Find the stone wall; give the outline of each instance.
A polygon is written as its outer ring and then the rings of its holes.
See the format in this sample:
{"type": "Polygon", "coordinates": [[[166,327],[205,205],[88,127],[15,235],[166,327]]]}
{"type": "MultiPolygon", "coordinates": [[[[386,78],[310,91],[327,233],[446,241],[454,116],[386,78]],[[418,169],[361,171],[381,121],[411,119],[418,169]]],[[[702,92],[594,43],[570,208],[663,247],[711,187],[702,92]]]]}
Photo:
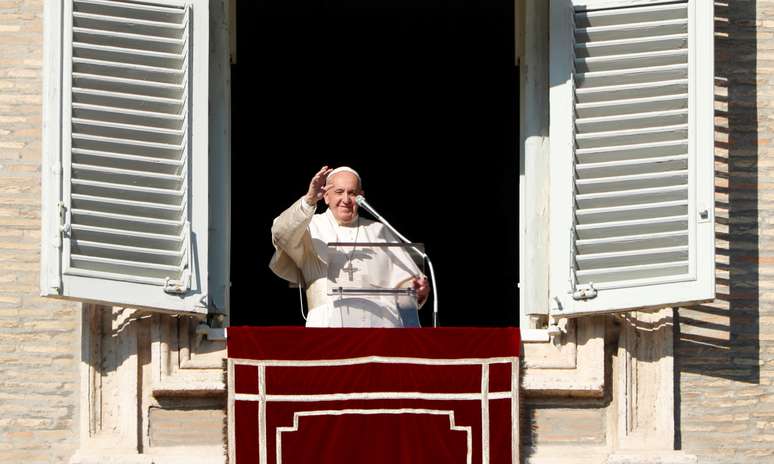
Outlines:
{"type": "Polygon", "coordinates": [[[676,344],[676,368],[679,380],[677,422],[680,426],[676,442],[685,450],[698,456],[701,463],[774,462],[774,276],[774,193],[774,0],[723,0],[715,2],[716,30],[716,179],[717,299],[713,303],[679,310],[680,331],[676,344]]]}
{"type": "Polygon", "coordinates": [[[40,194],[42,59],[42,0],[0,0],[0,463],[58,463],[67,461],[78,445],[78,418],[80,323],[79,305],[40,298],[38,280],[40,237],[40,194]]]}

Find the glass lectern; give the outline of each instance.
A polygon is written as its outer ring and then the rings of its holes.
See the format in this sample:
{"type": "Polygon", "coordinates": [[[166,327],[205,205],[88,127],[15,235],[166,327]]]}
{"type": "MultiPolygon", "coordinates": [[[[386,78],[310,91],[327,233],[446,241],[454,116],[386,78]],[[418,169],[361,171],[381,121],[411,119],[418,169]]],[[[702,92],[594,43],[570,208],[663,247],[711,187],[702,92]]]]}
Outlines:
{"type": "Polygon", "coordinates": [[[328,282],[327,291],[333,306],[338,309],[337,313],[341,315],[343,327],[419,327],[417,294],[412,284],[413,277],[424,276],[424,249],[421,243],[373,243],[335,242],[328,244],[328,282]]]}

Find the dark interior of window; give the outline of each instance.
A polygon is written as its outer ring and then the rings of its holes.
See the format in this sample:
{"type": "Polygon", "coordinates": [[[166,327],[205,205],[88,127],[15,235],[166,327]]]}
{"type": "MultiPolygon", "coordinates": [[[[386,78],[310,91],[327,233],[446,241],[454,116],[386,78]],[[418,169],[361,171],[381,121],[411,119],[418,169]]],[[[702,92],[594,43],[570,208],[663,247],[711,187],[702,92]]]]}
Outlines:
{"type": "MultiPolygon", "coordinates": [[[[361,173],[367,200],[399,231],[413,241],[423,242],[436,268],[441,326],[513,326],[518,324],[517,293],[517,196],[518,168],[517,135],[518,82],[514,60],[513,0],[456,1],[408,0],[238,0],[237,5],[237,63],[232,65],[232,274],[231,325],[302,325],[298,293],[267,268],[273,252],[270,236],[271,220],[304,194],[312,175],[323,165],[349,165],[361,173]]],[[[422,326],[432,326],[431,300],[420,312],[422,326]]]]}

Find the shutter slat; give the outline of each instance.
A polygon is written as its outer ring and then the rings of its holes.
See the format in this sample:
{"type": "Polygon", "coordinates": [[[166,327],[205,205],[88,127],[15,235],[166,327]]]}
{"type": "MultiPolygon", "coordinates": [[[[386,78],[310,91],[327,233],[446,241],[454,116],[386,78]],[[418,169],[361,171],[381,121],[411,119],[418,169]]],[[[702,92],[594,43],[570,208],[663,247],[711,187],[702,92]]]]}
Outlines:
{"type": "Polygon", "coordinates": [[[73,139],[89,141],[102,142],[109,145],[141,147],[146,150],[151,149],[159,149],[162,153],[166,150],[172,151],[179,153],[185,147],[186,141],[184,140],[179,144],[172,144],[152,142],[141,140],[125,139],[113,137],[100,136],[88,134],[73,134],[73,139]]]}
{"type": "Polygon", "coordinates": [[[579,118],[593,118],[624,115],[642,113],[649,113],[659,111],[668,111],[682,109],[687,109],[688,99],[688,94],[679,94],[659,96],[631,99],[606,101],[576,104],[576,113],[579,118]]]}
{"type": "Polygon", "coordinates": [[[590,283],[607,283],[614,282],[622,286],[626,286],[630,281],[637,281],[641,285],[646,285],[645,280],[650,279],[655,283],[664,283],[664,277],[679,275],[688,273],[689,261],[681,261],[652,264],[646,264],[623,267],[619,267],[608,269],[596,269],[585,271],[578,271],[576,275],[579,283],[583,284],[590,283]]]}
{"type": "Polygon", "coordinates": [[[112,219],[120,221],[125,221],[135,223],[140,223],[154,226],[177,227],[182,227],[185,221],[184,219],[169,220],[156,218],[145,216],[137,216],[101,211],[72,208],[72,214],[89,217],[112,219]]]}
{"type": "Polygon", "coordinates": [[[688,116],[688,109],[673,110],[610,116],[580,118],[576,119],[576,127],[585,133],[612,132],[622,130],[652,127],[676,126],[687,124],[688,116]]]}
{"type": "Polygon", "coordinates": [[[145,156],[153,158],[178,160],[185,161],[181,156],[181,149],[186,148],[185,145],[179,149],[164,147],[152,147],[129,143],[115,143],[115,141],[98,137],[77,134],[73,136],[73,145],[75,149],[112,153],[117,153],[135,156],[145,156]]]}
{"type": "Polygon", "coordinates": [[[180,39],[185,38],[183,30],[178,23],[166,23],[153,21],[146,23],[139,23],[135,21],[122,18],[114,18],[114,20],[101,20],[96,17],[99,15],[80,15],[73,19],[77,21],[74,26],[100,30],[112,31],[124,34],[155,35],[165,38],[180,39]]]}
{"type": "Polygon", "coordinates": [[[575,54],[577,58],[598,57],[613,55],[620,55],[649,52],[661,50],[673,50],[687,47],[688,38],[688,34],[674,34],[672,35],[649,37],[639,37],[628,39],[604,41],[581,43],[577,43],[575,47],[575,54]]]}
{"type": "Polygon", "coordinates": [[[187,56],[186,49],[183,49],[179,52],[175,53],[163,52],[138,48],[129,48],[89,43],[79,42],[73,42],[73,46],[74,50],[87,50],[95,52],[102,52],[104,56],[123,55],[128,55],[136,57],[153,58],[159,59],[160,63],[168,64],[161,67],[170,67],[169,65],[181,62],[187,56]]]}
{"type": "Polygon", "coordinates": [[[121,107],[133,110],[144,110],[172,114],[180,114],[185,105],[185,98],[172,98],[148,96],[147,95],[126,93],[83,88],[73,88],[73,102],[79,103],[113,107],[121,107]]]}
{"type": "MultiPolygon", "coordinates": [[[[119,123],[108,121],[101,121],[98,119],[88,119],[73,117],[72,122],[73,130],[77,130],[80,136],[94,136],[118,140],[129,141],[135,140],[150,143],[157,143],[174,146],[185,143],[186,127],[178,127],[172,128],[158,127],[154,128],[154,126],[119,123]]],[[[152,121],[146,121],[146,123],[152,123],[152,121]]]]}
{"type": "Polygon", "coordinates": [[[683,231],[610,237],[598,239],[576,240],[576,246],[579,254],[605,253],[619,251],[627,251],[639,249],[647,249],[662,248],[676,246],[687,245],[688,241],[688,234],[683,231]]]}
{"type": "MultiPolygon", "coordinates": [[[[180,99],[179,93],[185,89],[185,83],[171,83],[121,77],[86,73],[77,73],[72,73],[74,81],[82,83],[84,85],[73,85],[77,87],[93,88],[99,90],[109,90],[114,87],[117,88],[126,88],[123,86],[130,86],[130,88],[140,89],[144,93],[149,95],[169,98],[180,99]],[[166,95],[153,94],[166,91],[166,95]],[[104,87],[95,87],[99,85],[104,87]]],[[[131,93],[139,93],[137,92],[128,92],[131,93]]]]}
{"type": "Polygon", "coordinates": [[[584,57],[575,59],[575,68],[577,72],[582,73],[593,71],[596,72],[637,68],[642,68],[680,64],[687,63],[688,55],[687,49],[678,49],[674,50],[662,50],[615,55],[602,56],[596,57],[584,57]]]}
{"type": "Polygon", "coordinates": [[[178,129],[172,129],[158,128],[155,130],[152,128],[114,123],[108,121],[102,122],[77,118],[73,118],[73,130],[77,130],[82,137],[88,135],[124,141],[140,141],[148,143],[156,143],[170,145],[181,144],[185,142],[184,138],[186,133],[186,128],[178,129]]]}
{"type": "Polygon", "coordinates": [[[86,13],[75,11],[73,15],[74,20],[90,20],[98,23],[115,23],[112,27],[116,27],[120,31],[123,26],[131,30],[137,30],[139,34],[143,34],[150,35],[146,31],[150,28],[156,28],[171,29],[181,31],[185,29],[186,25],[181,22],[168,22],[153,20],[132,18],[128,17],[109,16],[98,14],[86,13]],[[144,25],[147,28],[139,28],[144,25]]]}
{"type": "Polygon", "coordinates": [[[687,16],[687,5],[683,3],[671,4],[643,6],[634,6],[626,8],[618,8],[594,10],[584,10],[579,8],[575,14],[576,27],[580,28],[592,26],[596,26],[617,25],[629,22],[634,22],[655,21],[659,22],[677,19],[685,19],[687,16]]]}
{"type": "Polygon", "coordinates": [[[680,200],[647,204],[627,205],[580,210],[576,213],[578,225],[605,223],[666,217],[670,217],[687,214],[688,201],[686,200],[680,200]]]}
{"type": "Polygon", "coordinates": [[[634,36],[640,37],[672,35],[686,33],[688,25],[688,19],[675,19],[655,22],[627,23],[614,25],[582,28],[576,29],[576,43],[583,43],[597,41],[619,40],[630,38],[634,36]]]}
{"type": "Polygon", "coordinates": [[[135,49],[122,49],[115,47],[107,47],[84,44],[77,42],[73,44],[73,56],[78,58],[93,59],[113,63],[121,63],[128,64],[132,66],[144,66],[154,68],[177,70],[187,66],[187,57],[185,54],[177,55],[172,53],[173,57],[161,56],[166,54],[135,49]]]}
{"type": "Polygon", "coordinates": [[[82,72],[93,73],[101,73],[105,75],[110,75],[130,77],[141,77],[145,76],[149,81],[173,82],[180,81],[185,74],[187,68],[181,67],[178,69],[117,62],[88,58],[83,58],[73,57],[73,64],[77,66],[82,72]]]}
{"type": "Polygon", "coordinates": [[[86,255],[71,254],[71,261],[82,269],[103,272],[118,275],[124,274],[135,275],[139,272],[142,272],[144,276],[153,277],[160,279],[180,274],[182,271],[181,267],[177,266],[117,259],[86,255]]]}
{"type": "Polygon", "coordinates": [[[674,171],[687,169],[688,158],[687,154],[673,156],[645,158],[646,159],[632,159],[583,164],[578,164],[576,168],[577,177],[581,179],[588,178],[596,178],[627,175],[632,175],[651,172],[674,171]]]}
{"type": "MultiPolygon", "coordinates": [[[[679,155],[638,158],[630,158],[607,161],[588,163],[578,163],[577,168],[578,171],[584,171],[612,167],[620,167],[638,165],[648,165],[652,163],[660,163],[676,161],[683,161],[688,159],[688,154],[679,154],[679,155]]],[[[592,177],[604,177],[602,176],[589,176],[592,177]]]]}
{"type": "MultiPolygon", "coordinates": [[[[72,163],[72,168],[73,172],[77,172],[92,173],[105,181],[115,180],[116,183],[128,183],[134,185],[147,185],[141,183],[159,183],[165,185],[169,185],[172,190],[177,189],[186,178],[186,174],[185,170],[178,174],[169,174],[161,173],[145,170],[131,170],[111,167],[90,165],[77,163],[72,163]]],[[[77,177],[80,178],[88,178],[86,177],[77,177]]]]}
{"type": "Polygon", "coordinates": [[[77,27],[73,29],[73,35],[72,40],[76,43],[87,43],[104,47],[113,47],[142,50],[157,53],[180,54],[186,50],[187,46],[187,37],[157,37],[139,34],[120,32],[83,27],[77,27]]]}
{"type": "Polygon", "coordinates": [[[82,27],[73,27],[73,33],[76,35],[81,34],[101,37],[97,39],[92,38],[92,43],[103,44],[108,44],[117,43],[124,44],[128,42],[142,44],[151,47],[159,45],[176,46],[181,46],[186,42],[186,38],[164,37],[131,33],[127,33],[98,29],[82,27]],[[107,42],[100,42],[97,40],[107,40],[107,42]]]}
{"type": "MultiPolygon", "coordinates": [[[[186,242],[182,240],[175,240],[175,236],[162,236],[166,238],[164,239],[141,237],[133,234],[134,231],[128,230],[111,229],[81,225],[81,227],[91,227],[91,229],[107,230],[116,231],[115,233],[111,233],[92,230],[74,229],[72,239],[74,241],[98,243],[104,245],[103,250],[95,253],[109,254],[110,246],[124,246],[141,249],[154,250],[160,253],[171,253],[184,252],[183,244],[186,242]]],[[[85,251],[81,248],[81,255],[85,251]]]]}
{"type": "Polygon", "coordinates": [[[576,226],[576,232],[580,240],[593,239],[632,235],[647,233],[657,233],[681,231],[686,230],[688,219],[687,215],[673,217],[644,219],[595,224],[580,225],[576,226]]]}
{"type": "Polygon", "coordinates": [[[137,110],[105,106],[85,104],[81,103],[73,103],[73,110],[88,110],[103,113],[122,113],[125,115],[137,116],[143,118],[142,120],[154,119],[159,119],[169,121],[178,124],[186,118],[181,114],[160,113],[151,111],[137,110]]]}
{"type": "Polygon", "coordinates": [[[75,240],[79,247],[90,247],[99,248],[107,250],[118,250],[129,253],[140,255],[146,255],[173,258],[182,258],[184,251],[181,246],[174,250],[164,250],[131,246],[94,241],[82,240],[75,240]]]}
{"type": "Polygon", "coordinates": [[[146,126],[134,124],[128,124],[109,121],[102,121],[95,119],[73,118],[73,124],[80,124],[108,129],[119,129],[124,131],[147,132],[151,132],[162,135],[171,135],[177,137],[185,136],[186,128],[184,127],[180,127],[171,129],[163,127],[146,126]]]}
{"type": "Polygon", "coordinates": [[[182,166],[185,164],[183,160],[174,160],[144,156],[130,155],[123,154],[80,149],[73,149],[73,162],[83,164],[98,166],[113,167],[121,169],[134,170],[147,170],[167,174],[177,174],[182,166]]]}
{"type": "Polygon", "coordinates": [[[661,127],[649,127],[601,132],[585,133],[578,133],[576,136],[576,144],[579,149],[611,147],[663,141],[671,141],[686,140],[688,136],[688,124],[678,124],[676,125],[661,127]]]}
{"type": "Polygon", "coordinates": [[[173,236],[178,236],[183,230],[183,224],[175,224],[170,221],[161,220],[152,218],[108,213],[88,210],[73,209],[71,210],[73,221],[85,225],[130,231],[141,231],[158,234],[173,236]]]}
{"type": "Polygon", "coordinates": [[[669,64],[671,65],[645,67],[622,70],[613,70],[593,71],[577,73],[575,77],[576,84],[580,87],[588,87],[617,86],[629,84],[643,84],[682,79],[687,78],[688,70],[688,64],[669,64]]]}
{"type": "Polygon", "coordinates": [[[152,233],[140,231],[125,230],[106,227],[93,226],[82,224],[72,224],[73,237],[76,239],[81,238],[86,240],[147,248],[167,250],[178,250],[184,241],[183,235],[169,235],[152,233]]]}
{"type": "Polygon", "coordinates": [[[103,211],[134,216],[142,216],[168,220],[175,220],[181,213],[185,206],[184,204],[178,205],[174,205],[145,202],[115,198],[73,193],[72,196],[72,204],[73,208],[84,210],[103,211]]]}
{"type": "Polygon", "coordinates": [[[73,117],[96,120],[97,119],[111,122],[138,125],[150,125],[161,128],[172,129],[181,127],[184,117],[180,114],[159,113],[151,111],[136,110],[107,106],[96,105],[81,103],[73,103],[73,117]]]}
{"type": "Polygon", "coordinates": [[[640,204],[651,203],[661,201],[674,201],[688,198],[688,189],[687,184],[676,184],[678,185],[653,187],[638,189],[626,189],[622,190],[608,191],[586,194],[578,194],[576,197],[576,202],[579,209],[590,208],[597,208],[617,206],[629,204],[640,204]]]}
{"type": "Polygon", "coordinates": [[[676,79],[661,81],[633,83],[623,83],[623,84],[592,87],[580,87],[576,88],[576,96],[577,102],[581,104],[629,99],[658,97],[679,94],[686,94],[688,87],[688,80],[683,77],[676,79]]]}
{"type": "Polygon", "coordinates": [[[180,205],[169,205],[156,203],[136,201],[120,198],[100,197],[91,195],[73,194],[72,197],[76,199],[98,203],[101,202],[108,203],[112,205],[116,205],[131,206],[140,208],[144,208],[147,210],[155,210],[175,212],[180,212],[184,208],[180,205]]]}
{"type": "Polygon", "coordinates": [[[83,193],[92,193],[98,197],[103,190],[113,190],[129,199],[135,199],[138,201],[156,201],[165,202],[157,197],[162,196],[167,197],[166,202],[179,202],[186,193],[186,188],[182,187],[178,189],[167,189],[125,184],[118,184],[77,178],[72,180],[72,184],[75,186],[94,187],[91,190],[87,188],[83,189],[83,193]]]}
{"type": "Polygon", "coordinates": [[[179,109],[179,108],[184,102],[185,98],[182,96],[177,98],[161,97],[123,92],[108,91],[104,91],[97,89],[74,87],[73,90],[74,95],[79,93],[84,94],[98,96],[115,99],[126,100],[134,100],[142,102],[146,105],[150,104],[157,103],[159,108],[163,105],[173,105],[176,113],[179,109]]]}
{"type": "Polygon", "coordinates": [[[115,8],[119,11],[124,12],[134,10],[139,10],[143,12],[160,13],[165,13],[173,15],[180,15],[185,13],[182,10],[183,3],[182,2],[177,6],[162,5],[146,3],[128,3],[123,1],[109,0],[73,0],[75,5],[91,5],[96,6],[111,7],[115,8]]]}
{"type": "MultiPolygon", "coordinates": [[[[128,269],[129,273],[124,274],[109,272],[105,270],[93,270],[81,267],[79,267],[67,269],[67,274],[78,276],[89,277],[99,279],[106,279],[127,282],[160,286],[164,286],[167,277],[150,277],[137,274],[134,269],[128,269]]],[[[85,263],[78,263],[82,265],[85,263]]]]}
{"type": "Polygon", "coordinates": [[[161,250],[89,241],[73,239],[72,244],[74,253],[82,256],[86,256],[120,260],[157,265],[161,265],[179,267],[185,253],[183,249],[175,250],[161,250]]]}
{"type": "Polygon", "coordinates": [[[688,150],[688,144],[687,140],[671,140],[673,141],[651,142],[637,144],[606,147],[598,147],[586,149],[576,149],[576,157],[580,163],[589,163],[602,162],[610,160],[642,159],[650,157],[658,157],[685,154],[688,150]]]}
{"type": "Polygon", "coordinates": [[[620,251],[579,255],[575,258],[583,265],[585,270],[601,269],[619,267],[626,267],[634,265],[651,264],[657,264],[664,261],[671,262],[687,260],[688,249],[687,246],[677,246],[664,248],[637,250],[620,251]]]}
{"type": "Polygon", "coordinates": [[[184,250],[174,251],[145,249],[92,242],[73,240],[73,250],[79,252],[74,254],[86,259],[99,258],[103,258],[114,263],[121,261],[128,263],[136,263],[137,266],[146,267],[164,266],[169,271],[179,271],[180,263],[185,254],[184,250]]]}
{"type": "Polygon", "coordinates": [[[619,176],[585,179],[577,179],[576,186],[579,194],[607,192],[619,190],[629,190],[647,188],[663,187],[686,184],[688,179],[688,170],[681,170],[679,171],[661,172],[619,176]]]}

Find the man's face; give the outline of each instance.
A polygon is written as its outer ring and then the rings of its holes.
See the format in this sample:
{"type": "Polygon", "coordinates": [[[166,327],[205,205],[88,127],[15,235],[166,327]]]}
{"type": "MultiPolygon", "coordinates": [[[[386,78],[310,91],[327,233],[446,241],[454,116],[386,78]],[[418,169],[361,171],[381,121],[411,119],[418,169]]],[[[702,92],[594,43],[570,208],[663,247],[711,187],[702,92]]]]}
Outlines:
{"type": "Polygon", "coordinates": [[[355,200],[356,196],[361,193],[359,184],[356,176],[348,172],[340,172],[333,176],[330,180],[328,188],[324,196],[325,203],[326,203],[339,223],[343,224],[351,222],[356,216],[358,207],[355,200]]]}

